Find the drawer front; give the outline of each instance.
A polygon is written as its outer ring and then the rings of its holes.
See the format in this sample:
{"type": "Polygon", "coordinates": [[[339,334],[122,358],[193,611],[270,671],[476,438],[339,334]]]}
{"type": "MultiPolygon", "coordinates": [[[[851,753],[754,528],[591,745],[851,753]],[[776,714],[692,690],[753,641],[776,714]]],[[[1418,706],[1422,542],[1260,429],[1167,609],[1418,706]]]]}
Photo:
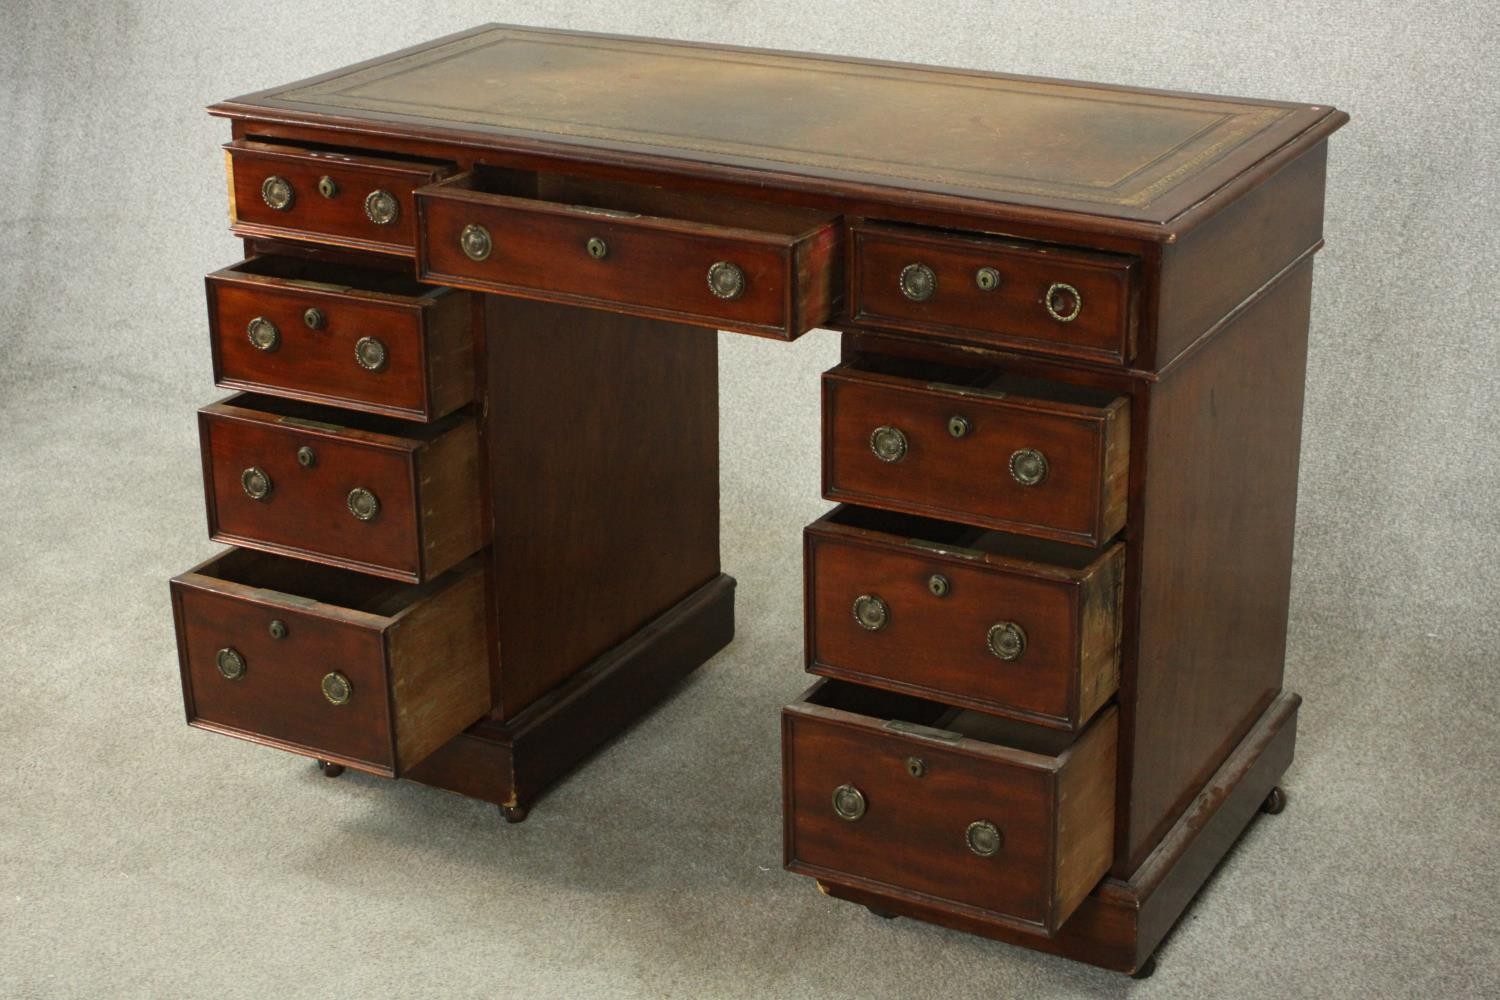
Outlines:
{"type": "Polygon", "coordinates": [[[242,734],[381,773],[393,773],[395,764],[388,704],[382,629],[377,623],[359,623],[250,599],[175,585],[185,686],[190,698],[189,721],[242,734]],[[353,694],[345,704],[334,705],[322,691],[323,678],[334,668],[346,678],[353,694]],[[221,651],[230,650],[244,666],[230,660],[229,673],[243,668],[242,676],[228,678],[219,666],[221,651]],[[284,624],[286,637],[278,641],[269,633],[273,620],[284,624]]]}
{"type": "Polygon", "coordinates": [[[845,526],[825,518],[806,529],[808,670],[1065,730],[1079,729],[1117,689],[1123,546],[1114,545],[1083,567],[1060,567],[845,526]]]}
{"type": "Polygon", "coordinates": [[[230,194],[230,213],[233,232],[242,236],[264,236],[306,240],[382,253],[411,256],[415,251],[417,229],[412,191],[449,172],[449,167],[388,157],[329,152],[243,140],[225,145],[230,194]]]}
{"type": "Polygon", "coordinates": [[[806,701],[789,706],[783,716],[785,859],[790,870],[862,888],[885,891],[930,904],[971,907],[1016,926],[1046,934],[1055,932],[1108,869],[1112,834],[1116,714],[1111,708],[1063,756],[1047,756],[941,731],[933,738],[892,729],[890,721],[806,701]]]}
{"type": "Polygon", "coordinates": [[[1117,533],[1125,521],[1129,441],[1128,401],[1122,397],[1101,405],[1079,405],[1010,393],[977,391],[863,372],[844,364],[824,375],[824,492],[827,499],[865,504],[1077,544],[1098,545],[1117,533]]]}
{"type": "Polygon", "coordinates": [[[930,234],[872,224],[854,228],[849,297],[851,322],[864,326],[937,334],[946,338],[1048,354],[1113,362],[1126,362],[1133,357],[1136,325],[1136,262],[1126,256],[1015,242],[991,237],[930,234]]]}
{"type": "Polygon", "coordinates": [[[483,569],[468,566],[428,589],[385,584],[386,594],[377,594],[367,579],[339,580],[353,576],[242,550],[232,550],[171,581],[187,717],[191,725],[322,758],[385,776],[397,776],[484,715],[490,705],[483,619],[483,569]],[[310,586],[318,597],[308,597],[301,586],[310,586]]]}
{"type": "Polygon", "coordinates": [[[812,227],[802,232],[781,233],[666,219],[483,192],[443,184],[419,192],[422,234],[418,265],[421,280],[586,306],[607,307],[638,315],[788,339],[827,321],[835,293],[837,228],[831,220],[807,223],[812,227]]]}
{"type": "Polygon", "coordinates": [[[247,546],[409,582],[432,579],[483,545],[477,482],[478,442],[473,422],[464,418],[426,440],[362,431],[228,402],[200,410],[200,431],[211,538],[220,542],[247,546]]]}
{"type": "Polygon", "coordinates": [[[292,279],[246,270],[247,263],[211,274],[206,278],[215,381],[218,385],[421,421],[437,420],[472,400],[474,389],[470,296],[464,292],[433,289],[416,295],[381,291],[377,280],[365,289],[292,279]]]}

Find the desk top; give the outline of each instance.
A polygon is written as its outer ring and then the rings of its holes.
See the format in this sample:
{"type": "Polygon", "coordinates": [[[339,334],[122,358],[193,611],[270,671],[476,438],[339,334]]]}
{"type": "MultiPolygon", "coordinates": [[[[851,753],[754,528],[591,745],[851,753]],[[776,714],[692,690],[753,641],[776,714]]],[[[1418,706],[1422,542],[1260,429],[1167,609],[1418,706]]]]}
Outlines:
{"type": "Polygon", "coordinates": [[[209,110],[234,117],[340,124],[398,135],[576,154],[579,146],[707,172],[726,167],[783,180],[818,182],[838,193],[888,188],[1165,226],[1282,147],[1327,135],[1347,118],[1330,107],[1202,96],[980,72],[691,43],[489,25],[313,78],[228,101],[209,110]]]}

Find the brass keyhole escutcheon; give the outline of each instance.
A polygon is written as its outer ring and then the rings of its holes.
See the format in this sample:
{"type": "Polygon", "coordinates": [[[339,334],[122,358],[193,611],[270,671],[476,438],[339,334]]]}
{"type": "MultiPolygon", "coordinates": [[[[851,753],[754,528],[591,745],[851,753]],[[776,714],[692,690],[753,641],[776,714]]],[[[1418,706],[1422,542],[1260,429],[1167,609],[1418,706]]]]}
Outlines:
{"type": "Polygon", "coordinates": [[[313,448],[309,446],[301,446],[297,452],[297,460],[300,466],[304,468],[312,468],[316,463],[316,454],[313,448]]]}
{"type": "Polygon", "coordinates": [[[865,594],[857,597],[853,605],[853,616],[859,626],[868,631],[879,631],[885,627],[889,619],[889,607],[879,596],[865,594]]]}
{"type": "Polygon", "coordinates": [[[978,269],[975,274],[975,283],[980,290],[985,292],[992,291],[999,287],[1001,280],[1000,272],[994,267],[986,266],[978,269]]]}
{"type": "Polygon", "coordinates": [[[1027,646],[1026,634],[1020,625],[1014,622],[1005,621],[991,625],[986,637],[986,646],[993,655],[1004,661],[1015,661],[1023,655],[1027,646]]]}
{"type": "Polygon", "coordinates": [[[924,302],[932,297],[936,288],[936,275],[932,268],[922,263],[912,263],[903,268],[899,277],[899,287],[904,296],[913,302],[924,302]]]}
{"type": "Polygon", "coordinates": [[[968,825],[966,832],[966,842],[971,852],[980,857],[992,857],[1000,851],[1003,845],[1003,835],[994,823],[981,819],[968,825]]]}
{"type": "Polygon", "coordinates": [[[336,181],[331,176],[325,175],[318,180],[318,191],[324,198],[329,199],[336,197],[339,192],[339,187],[336,181]]]}
{"type": "Polygon", "coordinates": [[[268,632],[271,638],[275,640],[280,640],[285,638],[288,633],[288,628],[284,621],[278,619],[274,619],[268,623],[268,632]]]}
{"type": "Polygon", "coordinates": [[[906,758],[905,767],[909,775],[914,778],[921,778],[926,774],[927,768],[925,761],[917,757],[914,756],[906,758]]]}
{"type": "Polygon", "coordinates": [[[459,237],[460,248],[468,258],[476,262],[486,260],[492,251],[492,243],[490,233],[484,226],[472,223],[464,226],[459,237]]]}
{"type": "Polygon", "coordinates": [[[385,367],[388,357],[386,346],[379,339],[372,337],[363,337],[355,344],[355,352],[357,363],[367,371],[380,371],[385,367]]]}
{"type": "Polygon", "coordinates": [[[364,208],[366,216],[372,223],[383,226],[392,224],[397,220],[400,210],[399,200],[390,192],[382,189],[373,190],[366,198],[364,208]]]}
{"type": "Polygon", "coordinates": [[[289,211],[295,200],[295,193],[291,184],[286,178],[276,175],[266,177],[261,187],[262,198],[266,205],[276,211],[289,211]]]}
{"type": "Polygon", "coordinates": [[[240,479],[243,491],[250,499],[258,501],[266,501],[273,490],[273,484],[269,475],[261,468],[252,466],[243,470],[240,479]]]}
{"type": "Polygon", "coordinates": [[[1014,481],[1023,486],[1030,487],[1040,484],[1047,476],[1049,470],[1048,461],[1043,453],[1033,448],[1024,448],[1013,452],[1009,459],[1009,470],[1014,481]]]}
{"type": "Polygon", "coordinates": [[[602,260],[608,255],[608,247],[606,242],[602,238],[596,237],[590,237],[586,243],[586,250],[589,256],[596,260],[602,260]]]}
{"type": "Polygon", "coordinates": [[[256,316],[250,320],[247,326],[247,336],[252,346],[261,351],[270,352],[275,350],[279,347],[280,339],[279,329],[275,323],[263,316],[256,316]]]}
{"type": "Polygon", "coordinates": [[[832,796],[832,803],[834,811],[839,818],[851,822],[859,820],[866,813],[867,805],[864,794],[851,784],[844,784],[835,789],[832,796]]]}
{"type": "Polygon", "coordinates": [[[908,441],[903,431],[892,426],[882,425],[872,431],[869,441],[871,450],[880,461],[888,463],[897,463],[908,453],[908,441]]]}
{"type": "Polygon", "coordinates": [[[332,705],[339,706],[347,704],[352,699],[352,684],[346,676],[336,670],[323,676],[321,683],[321,689],[325,697],[332,705]]]}
{"type": "Polygon", "coordinates": [[[326,322],[325,314],[319,309],[315,307],[309,307],[303,311],[303,321],[306,327],[313,330],[317,330],[322,329],[326,322]]]}
{"type": "Polygon", "coordinates": [[[719,299],[731,300],[739,298],[743,293],[746,283],[745,275],[740,267],[728,261],[718,261],[711,265],[707,275],[708,285],[712,294],[719,299]]]}
{"type": "Polygon", "coordinates": [[[370,490],[363,488],[355,488],[348,494],[346,502],[349,511],[357,519],[363,521],[369,521],[375,518],[379,512],[380,506],[378,499],[370,490]]]}
{"type": "Polygon", "coordinates": [[[1081,295],[1075,287],[1069,284],[1059,282],[1050,285],[1044,297],[1044,305],[1050,317],[1059,322],[1068,323],[1077,319],[1081,312],[1082,302],[1081,295]]]}
{"type": "Polygon", "coordinates": [[[948,431],[951,436],[956,439],[960,439],[965,437],[971,432],[972,428],[970,421],[966,418],[960,415],[955,415],[949,418],[947,426],[948,431]]]}
{"type": "Polygon", "coordinates": [[[942,574],[933,574],[928,578],[927,585],[930,593],[939,598],[946,597],[950,592],[951,588],[951,584],[948,578],[942,574]]]}
{"type": "Polygon", "coordinates": [[[225,647],[217,651],[215,661],[217,669],[224,678],[231,681],[240,679],[245,675],[247,667],[244,657],[232,647],[225,647]]]}

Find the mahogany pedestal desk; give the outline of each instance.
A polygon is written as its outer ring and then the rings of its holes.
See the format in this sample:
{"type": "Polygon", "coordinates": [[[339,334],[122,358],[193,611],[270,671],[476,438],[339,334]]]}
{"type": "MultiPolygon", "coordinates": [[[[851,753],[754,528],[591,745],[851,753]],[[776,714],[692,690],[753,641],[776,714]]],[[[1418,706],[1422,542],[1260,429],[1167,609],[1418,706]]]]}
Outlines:
{"type": "Polygon", "coordinates": [[[190,724],[314,757],[331,776],[349,766],[494,801],[517,821],[541,791],[732,639],[734,581],[719,570],[716,329],[790,340],[818,327],[843,331],[842,362],[823,377],[823,496],[840,504],[806,530],[806,668],[821,679],[783,714],[785,863],[832,895],[1136,974],[1257,809],[1279,811],[1300,700],[1282,687],[1312,261],[1320,244],[1327,138],[1347,117],[1328,107],[1218,98],[843,59],[491,25],[211,108],[229,121],[230,223],[247,256],[206,279],[215,382],[235,394],[199,412],[210,536],[235,547],[172,581],[186,711],[190,724]]]}

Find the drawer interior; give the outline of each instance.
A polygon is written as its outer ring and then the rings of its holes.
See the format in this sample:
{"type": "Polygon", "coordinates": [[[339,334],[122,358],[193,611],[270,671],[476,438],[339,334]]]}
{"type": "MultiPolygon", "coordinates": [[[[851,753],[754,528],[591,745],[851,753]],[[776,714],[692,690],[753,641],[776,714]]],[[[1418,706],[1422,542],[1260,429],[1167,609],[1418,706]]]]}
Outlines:
{"type": "Polygon", "coordinates": [[[822,519],[822,523],[889,535],[914,543],[954,550],[967,550],[1023,561],[1044,563],[1082,571],[1098,560],[1098,551],[1067,544],[874,508],[846,504],[841,505],[822,519]]]}
{"type": "Polygon", "coordinates": [[[418,282],[408,274],[396,271],[355,265],[349,263],[285,255],[267,254],[250,258],[223,270],[231,274],[272,278],[313,291],[354,291],[415,298],[440,294],[443,290],[418,282]]]}
{"type": "Polygon", "coordinates": [[[805,697],[806,703],[866,716],[884,721],[888,728],[920,727],[936,738],[959,736],[1049,757],[1059,756],[1078,738],[1078,734],[1053,730],[946,705],[941,703],[872,688],[853,683],[829,679],[823,682],[805,697]]]}
{"type": "Polygon", "coordinates": [[[436,439],[467,417],[463,410],[435,423],[418,424],[403,420],[286,399],[243,393],[225,399],[216,404],[275,416],[288,426],[332,432],[351,430],[411,440],[428,441],[436,439]]]}
{"type": "Polygon", "coordinates": [[[608,181],[550,173],[533,173],[478,167],[471,171],[439,181],[424,190],[430,193],[485,195],[522,199],[573,211],[590,210],[623,220],[649,218],[675,220],[726,229],[734,229],[792,237],[801,237],[826,225],[833,216],[825,211],[704,194],[694,194],[655,186],[608,181]]]}
{"type": "Polygon", "coordinates": [[[1016,374],[991,367],[967,367],[913,359],[875,355],[863,355],[839,366],[834,371],[880,375],[920,382],[935,388],[957,388],[997,395],[1012,395],[1051,402],[1094,408],[1105,408],[1120,396],[1116,391],[1089,386],[1065,384],[1016,374]]]}
{"type": "Polygon", "coordinates": [[[195,569],[197,575],[281,595],[295,603],[310,601],[384,617],[394,617],[445,585],[456,575],[468,571],[462,565],[441,578],[422,585],[409,585],[295,559],[235,547],[195,569]]]}

